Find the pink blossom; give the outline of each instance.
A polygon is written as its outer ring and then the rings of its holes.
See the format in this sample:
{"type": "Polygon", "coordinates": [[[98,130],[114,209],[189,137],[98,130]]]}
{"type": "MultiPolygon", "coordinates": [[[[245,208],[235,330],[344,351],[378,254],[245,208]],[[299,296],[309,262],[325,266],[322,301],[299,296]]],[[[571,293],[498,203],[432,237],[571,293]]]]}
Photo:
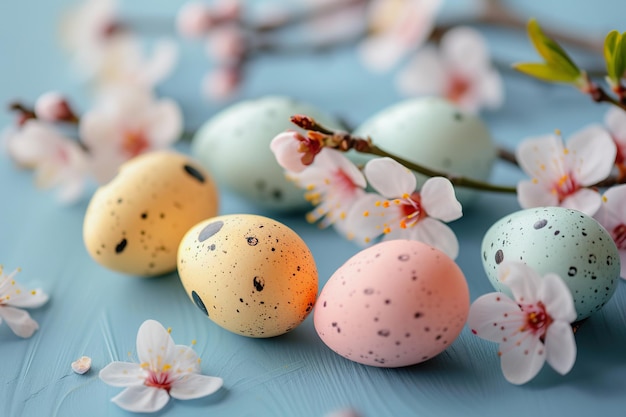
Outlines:
{"type": "Polygon", "coordinates": [[[247,49],[245,34],[240,28],[235,25],[225,25],[217,28],[212,31],[208,39],[207,50],[208,55],[212,57],[219,63],[232,65],[238,63],[243,57],[247,49]]]}
{"type": "Polygon", "coordinates": [[[180,138],[183,127],[182,113],[177,103],[169,99],[156,99],[147,91],[140,89],[110,90],[98,106],[84,114],[80,122],[79,128],[81,139],[89,149],[93,156],[92,167],[96,179],[101,183],[107,182],[114,177],[120,165],[131,158],[149,151],[167,148],[180,138]]]}
{"type": "Polygon", "coordinates": [[[534,378],[546,361],[559,373],[563,375],[569,372],[574,365],[577,351],[571,324],[577,317],[571,292],[562,279],[557,274],[550,274],[540,277],[532,268],[521,262],[504,261],[499,267],[500,281],[509,287],[513,295],[514,300],[502,293],[496,292],[483,295],[473,302],[470,308],[468,324],[474,334],[482,338],[498,343],[502,371],[508,382],[515,384],[523,384],[534,378]]]}
{"type": "Polygon", "coordinates": [[[184,4],[178,12],[176,22],[178,32],[184,36],[191,38],[198,38],[203,36],[215,25],[215,19],[211,10],[205,3],[195,1],[184,4]]]}
{"type": "Polygon", "coordinates": [[[607,178],[610,174],[615,160],[616,148],[609,134],[600,126],[590,126],[571,136],[565,146],[560,136],[550,135],[526,139],[519,144],[516,153],[516,158],[524,172],[531,176],[531,180],[519,181],[517,188],[518,200],[522,208],[549,206],[558,206],[578,210],[593,216],[601,206],[601,197],[597,191],[589,187],[607,178]]]}
{"type": "Polygon", "coordinates": [[[89,155],[80,147],[76,141],[66,137],[51,125],[41,121],[31,119],[25,123],[23,127],[9,137],[7,145],[9,155],[20,165],[35,169],[35,181],[38,186],[44,188],[58,188],[58,197],[62,202],[69,203],[74,202],[83,194],[89,173],[90,166],[89,155]]]}
{"type": "Polygon", "coordinates": [[[626,112],[622,109],[614,107],[611,107],[605,115],[605,123],[614,142],[617,148],[615,163],[619,169],[622,177],[626,177],[626,112]]]}
{"type": "Polygon", "coordinates": [[[293,173],[297,173],[301,172],[314,161],[315,155],[319,154],[323,147],[321,142],[310,138],[309,136],[304,136],[298,132],[294,131],[287,131],[276,136],[270,143],[270,149],[274,154],[279,164],[286,170],[293,173]]]}
{"type": "Polygon", "coordinates": [[[441,4],[441,0],[375,0],[370,3],[368,11],[368,25],[372,34],[365,39],[359,46],[360,56],[366,66],[374,71],[388,71],[408,53],[418,48],[426,39],[434,27],[435,19],[441,4]]]}
{"type": "Polygon", "coordinates": [[[485,39],[478,31],[467,27],[457,27],[446,33],[442,39],[439,51],[429,46],[420,50],[398,76],[397,83],[398,89],[403,93],[409,95],[434,95],[443,97],[468,112],[478,113],[481,108],[496,108],[500,106],[503,100],[503,87],[501,78],[498,72],[492,67],[485,39]]]}

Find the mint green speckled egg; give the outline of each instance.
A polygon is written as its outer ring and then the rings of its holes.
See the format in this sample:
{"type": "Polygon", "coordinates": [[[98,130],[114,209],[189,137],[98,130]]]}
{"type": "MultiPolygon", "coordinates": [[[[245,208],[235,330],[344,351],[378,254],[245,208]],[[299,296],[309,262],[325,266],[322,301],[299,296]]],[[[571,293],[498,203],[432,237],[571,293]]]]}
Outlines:
{"type": "MultiPolygon", "coordinates": [[[[370,136],[375,144],[382,149],[411,161],[439,171],[452,173],[483,181],[488,179],[497,154],[496,149],[486,125],[477,117],[463,112],[452,104],[440,98],[428,97],[407,100],[387,108],[365,121],[354,133],[360,136],[370,136]]],[[[460,202],[466,204],[476,195],[476,191],[465,188],[457,187],[455,191],[460,202]]],[[[369,157],[360,154],[350,156],[353,161],[364,163],[369,157]]],[[[420,187],[426,179],[423,175],[416,174],[420,187]]]]}
{"type": "Polygon", "coordinates": [[[620,278],[620,259],[617,247],[608,232],[593,218],[579,211],[558,207],[546,207],[522,210],[504,217],[490,227],[483,238],[481,251],[484,268],[493,286],[498,290],[511,295],[509,288],[500,281],[498,275],[498,265],[504,261],[516,261],[526,263],[542,276],[548,273],[555,273],[562,278],[572,293],[577,313],[577,321],[585,318],[602,308],[615,292],[620,278]]]}
{"type": "Polygon", "coordinates": [[[302,114],[311,116],[320,122],[337,129],[341,124],[335,119],[310,105],[287,97],[269,96],[240,102],[223,110],[214,116],[201,127],[193,139],[191,150],[192,154],[211,174],[218,184],[228,187],[232,191],[256,205],[268,209],[282,211],[292,211],[309,208],[311,204],[304,199],[304,191],[285,178],[284,170],[279,166],[270,148],[270,142],[276,135],[289,129],[300,130],[290,122],[291,115],[302,114]]]}

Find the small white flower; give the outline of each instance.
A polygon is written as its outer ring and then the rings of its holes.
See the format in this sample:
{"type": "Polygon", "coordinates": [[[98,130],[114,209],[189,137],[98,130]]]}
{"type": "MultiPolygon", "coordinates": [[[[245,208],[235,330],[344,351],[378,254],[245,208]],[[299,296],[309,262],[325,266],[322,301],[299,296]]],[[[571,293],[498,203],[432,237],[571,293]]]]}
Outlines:
{"type": "Polygon", "coordinates": [[[7,149],[10,155],[18,164],[35,170],[35,180],[37,185],[42,188],[49,188],[58,187],[58,199],[65,203],[70,203],[75,201],[83,195],[89,174],[89,155],[73,140],[66,137],[51,125],[37,120],[28,120],[23,127],[10,136],[7,143],[7,149]]]}
{"type": "Polygon", "coordinates": [[[15,279],[18,269],[7,275],[4,274],[0,265],[0,323],[4,320],[14,333],[23,338],[30,338],[39,327],[36,321],[32,319],[28,313],[21,308],[36,308],[41,306],[48,301],[48,295],[40,289],[27,290],[20,286],[15,279]]]}
{"type": "Polygon", "coordinates": [[[87,356],[83,356],[71,363],[71,367],[74,372],[81,375],[84,374],[90,370],[92,362],[91,358],[87,356]]]}
{"type": "Polygon", "coordinates": [[[558,206],[578,210],[589,215],[593,216],[602,204],[600,194],[595,190],[587,188],[608,177],[615,161],[616,147],[607,131],[598,126],[590,126],[572,135],[565,146],[560,136],[550,135],[527,139],[520,143],[516,152],[516,158],[522,169],[533,179],[521,181],[517,187],[518,200],[522,208],[528,208],[546,206],[558,206]]]}
{"type": "Polygon", "coordinates": [[[324,217],[319,226],[326,227],[332,224],[340,233],[344,233],[347,213],[353,203],[363,195],[366,181],[359,169],[339,151],[324,147],[315,158],[314,163],[299,172],[288,172],[288,178],[292,180],[301,188],[306,190],[305,196],[316,208],[307,215],[308,222],[314,222],[324,217]]]}
{"type": "Polygon", "coordinates": [[[626,183],[609,188],[604,194],[602,198],[602,204],[595,216],[596,220],[607,230],[612,237],[618,249],[620,257],[621,270],[620,274],[622,278],[626,279],[626,183]]]}
{"type": "Polygon", "coordinates": [[[80,121],[79,129],[81,138],[93,156],[92,170],[98,182],[105,183],[114,177],[120,165],[133,157],[149,151],[167,148],[180,138],[183,128],[182,113],[177,103],[169,99],[156,100],[149,91],[139,88],[128,88],[121,90],[111,90],[102,99],[100,105],[84,114],[80,121]]]}
{"type": "Polygon", "coordinates": [[[368,162],[365,167],[365,175],[369,183],[380,195],[372,193],[366,195],[357,201],[349,214],[349,237],[356,239],[357,243],[368,244],[377,237],[384,234],[384,240],[401,239],[417,240],[439,249],[454,259],[458,254],[458,241],[453,231],[443,223],[455,220],[462,216],[462,208],[455,196],[454,189],[449,180],[441,177],[434,177],[427,180],[419,192],[416,191],[417,182],[413,173],[402,165],[390,158],[377,158],[368,162]]]}
{"type": "Polygon", "coordinates": [[[402,70],[397,79],[397,85],[400,92],[409,95],[436,95],[444,98],[470,113],[478,113],[483,107],[491,109],[497,108],[502,104],[504,88],[500,75],[492,66],[486,42],[483,36],[477,31],[468,27],[457,27],[446,33],[442,39],[439,51],[431,47],[426,47],[419,51],[408,65],[402,70]]]}
{"type": "Polygon", "coordinates": [[[504,377],[513,384],[524,384],[536,376],[546,361],[559,373],[564,375],[570,371],[576,359],[576,347],[573,330],[570,324],[577,318],[572,296],[565,282],[556,274],[548,274],[541,277],[531,268],[524,263],[505,261],[499,267],[499,280],[509,287],[512,292],[514,300],[502,293],[489,293],[480,297],[471,304],[468,320],[468,325],[474,334],[484,339],[499,343],[499,354],[504,377]]]}
{"type": "Polygon", "coordinates": [[[99,378],[109,385],[127,388],[111,400],[125,410],[136,412],[154,412],[163,408],[168,402],[170,397],[183,400],[200,398],[216,392],[223,385],[223,380],[218,377],[207,376],[200,374],[200,361],[196,353],[190,347],[182,345],[175,345],[169,333],[159,322],[152,320],[147,320],[140,326],[137,336],[137,353],[140,363],[118,362],[112,362],[100,371],[99,378]]]}
{"type": "Polygon", "coordinates": [[[436,15],[442,2],[441,0],[376,0],[370,3],[367,13],[368,24],[371,34],[359,46],[359,51],[361,58],[366,66],[375,71],[388,71],[407,54],[420,46],[426,39],[434,27],[436,15]]]}

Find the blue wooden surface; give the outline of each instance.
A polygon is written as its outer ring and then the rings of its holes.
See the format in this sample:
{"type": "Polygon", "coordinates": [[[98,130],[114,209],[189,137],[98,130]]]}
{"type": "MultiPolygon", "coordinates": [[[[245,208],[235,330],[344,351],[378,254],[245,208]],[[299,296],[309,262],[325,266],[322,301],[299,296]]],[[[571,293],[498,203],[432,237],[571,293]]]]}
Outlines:
{"type": "MultiPolygon", "coordinates": [[[[90,259],[82,243],[82,222],[87,200],[70,207],[60,206],[51,194],[34,189],[31,173],[16,169],[3,153],[0,160],[0,261],[7,269],[22,266],[21,280],[31,286],[42,286],[52,297],[45,307],[30,311],[41,327],[31,339],[19,339],[4,325],[0,327],[0,416],[123,416],[129,414],[108,401],[121,389],[107,386],[97,378],[97,372],[112,360],[127,360],[127,352],[134,351],[137,328],[145,319],[156,319],[170,328],[177,344],[197,340],[196,349],[203,360],[203,373],[224,378],[224,388],[215,396],[193,401],[171,401],[158,416],[288,416],[319,417],[338,408],[352,407],[366,416],[484,416],[623,415],[626,405],[624,386],[626,382],[626,282],[620,282],[616,294],[603,310],[591,317],[577,333],[578,357],[572,372],[563,378],[546,367],[532,383],[519,387],[506,383],[500,371],[495,345],[472,336],[467,328],[446,352],[422,364],[400,369],[380,369],[356,364],[334,354],[316,337],[311,316],[290,334],[266,340],[249,339],[226,332],[202,316],[186,296],[175,272],[155,279],[135,279],[103,269],[90,259]],[[84,354],[93,357],[93,371],[83,376],[72,373],[70,363],[84,354]]],[[[311,58],[261,58],[251,69],[242,97],[281,93],[304,99],[357,124],[375,112],[401,98],[394,92],[391,77],[372,75],[359,65],[352,50],[311,58]],[[315,70],[322,63],[325,71],[315,70]]],[[[89,103],[86,91],[79,85],[56,39],[57,21],[70,1],[21,0],[0,5],[0,103],[17,97],[30,102],[49,88],[68,92],[82,109],[89,103]]],[[[510,147],[524,137],[561,129],[565,137],[589,123],[601,122],[606,106],[596,106],[570,88],[548,86],[505,71],[506,105],[499,111],[483,115],[499,144],[510,147]]],[[[482,235],[493,222],[519,208],[513,196],[482,194],[461,220],[451,224],[462,244],[458,263],[467,277],[472,300],[492,289],[482,269],[479,252],[482,235]]],[[[614,27],[624,31],[622,2],[561,1],[531,5],[515,4],[523,17],[535,16],[568,29],[598,37],[614,27]]],[[[359,248],[330,231],[307,224],[300,215],[278,216],[262,212],[223,189],[221,213],[247,212],[269,214],[296,230],[309,245],[317,262],[321,284],[359,248]]],[[[197,126],[219,108],[202,102],[197,85],[207,64],[199,46],[184,42],[181,67],[160,91],[181,101],[189,127],[197,126]]],[[[498,59],[507,62],[535,57],[523,33],[485,32],[498,59]]],[[[179,5],[140,0],[123,4],[129,13],[171,17],[179,5]]],[[[518,171],[501,162],[492,174],[495,182],[512,183],[522,177],[518,171]]],[[[0,126],[10,124],[11,116],[2,112],[0,126]]],[[[457,2],[449,3],[447,10],[453,12],[457,2]]]]}

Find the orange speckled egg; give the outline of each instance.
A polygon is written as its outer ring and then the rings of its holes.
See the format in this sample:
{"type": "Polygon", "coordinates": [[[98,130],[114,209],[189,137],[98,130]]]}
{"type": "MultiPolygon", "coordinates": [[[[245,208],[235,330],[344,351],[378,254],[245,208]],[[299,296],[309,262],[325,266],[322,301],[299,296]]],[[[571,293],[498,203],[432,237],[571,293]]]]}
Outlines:
{"type": "Polygon", "coordinates": [[[137,276],[153,276],[173,271],[176,267],[177,249],[182,238],[189,228],[201,220],[217,215],[218,207],[218,193],[213,181],[199,164],[187,156],[171,151],[161,151],[143,154],[125,163],[113,180],[99,188],[93,196],[86,211],[83,227],[83,238],[88,252],[95,261],[109,269],[137,276]]]}
{"type": "Polygon", "coordinates": [[[379,367],[400,367],[420,363],[441,353],[457,338],[467,319],[470,304],[468,287],[463,273],[453,260],[444,253],[421,242],[406,240],[390,240],[372,246],[356,254],[334,273],[323,288],[316,304],[314,315],[315,328],[324,343],[339,355],[356,362],[379,367]]]}
{"type": "Polygon", "coordinates": [[[178,253],[178,270],[182,284],[194,304],[215,323],[232,332],[249,337],[264,338],[284,334],[299,325],[313,309],[318,289],[317,269],[312,255],[306,244],[293,230],[279,222],[263,216],[247,214],[231,214],[205,220],[191,228],[181,242],[178,253]]]}

